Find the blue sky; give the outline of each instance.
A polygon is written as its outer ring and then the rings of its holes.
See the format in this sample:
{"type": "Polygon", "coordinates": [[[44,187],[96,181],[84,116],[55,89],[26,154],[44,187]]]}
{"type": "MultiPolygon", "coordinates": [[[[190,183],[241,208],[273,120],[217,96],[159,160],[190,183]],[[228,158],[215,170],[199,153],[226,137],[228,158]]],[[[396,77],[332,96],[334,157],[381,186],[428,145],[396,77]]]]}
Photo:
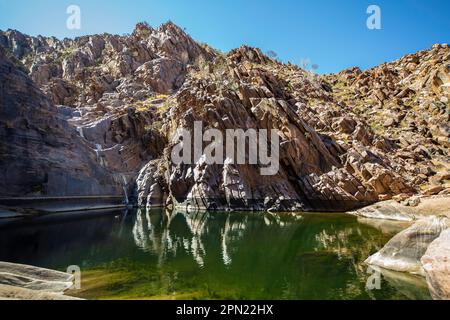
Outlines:
{"type": "Polygon", "coordinates": [[[337,72],[352,66],[359,66],[364,69],[399,58],[405,54],[428,48],[435,43],[448,43],[450,39],[450,0],[444,0],[241,0],[69,0],[24,0],[20,1],[0,0],[0,29],[16,29],[31,35],[52,35],[60,38],[105,32],[117,34],[131,33],[137,21],[147,21],[154,27],[169,19],[184,28],[196,40],[207,43],[225,52],[243,44],[259,47],[264,51],[272,50],[276,52],[281,60],[299,64],[304,59],[308,59],[319,66],[318,73],[337,72]],[[81,30],[74,31],[66,29],[66,8],[73,3],[81,8],[82,18],[81,30]],[[369,16],[366,12],[367,7],[373,3],[381,8],[382,30],[369,30],[366,26],[366,21],[369,16]]]}

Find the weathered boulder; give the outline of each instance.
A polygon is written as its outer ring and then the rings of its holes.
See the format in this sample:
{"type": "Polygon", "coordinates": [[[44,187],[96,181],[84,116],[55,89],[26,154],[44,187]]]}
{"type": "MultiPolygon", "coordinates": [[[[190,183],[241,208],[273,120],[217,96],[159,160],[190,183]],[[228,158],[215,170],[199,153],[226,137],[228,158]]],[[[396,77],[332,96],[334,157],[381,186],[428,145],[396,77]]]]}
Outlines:
{"type": "Polygon", "coordinates": [[[0,262],[0,273],[6,273],[15,274],[20,276],[29,277],[45,281],[66,282],[70,282],[73,280],[73,276],[69,274],[53,270],[31,266],[6,262],[0,262]]]}
{"type": "Polygon", "coordinates": [[[74,282],[74,276],[70,274],[48,269],[26,265],[4,262],[0,262],[0,300],[5,299],[30,300],[72,300],[76,298],[64,296],[64,292],[71,288],[74,282]]]}

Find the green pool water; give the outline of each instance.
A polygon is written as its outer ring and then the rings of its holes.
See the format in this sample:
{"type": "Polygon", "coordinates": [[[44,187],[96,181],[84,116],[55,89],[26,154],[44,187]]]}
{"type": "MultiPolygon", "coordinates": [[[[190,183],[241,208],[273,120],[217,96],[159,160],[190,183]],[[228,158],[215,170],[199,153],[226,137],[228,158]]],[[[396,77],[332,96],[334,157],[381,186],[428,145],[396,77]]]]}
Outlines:
{"type": "Polygon", "coordinates": [[[81,267],[81,290],[70,291],[71,295],[89,299],[312,299],[430,299],[429,293],[422,278],[387,272],[379,273],[369,269],[364,260],[383,247],[386,242],[401,229],[397,226],[385,226],[366,220],[360,220],[350,215],[336,214],[204,213],[191,213],[141,210],[136,212],[111,212],[83,218],[67,217],[40,219],[0,226],[0,261],[30,264],[64,271],[70,264],[81,267]],[[375,284],[378,278],[379,287],[368,289],[367,284],[375,284]]]}

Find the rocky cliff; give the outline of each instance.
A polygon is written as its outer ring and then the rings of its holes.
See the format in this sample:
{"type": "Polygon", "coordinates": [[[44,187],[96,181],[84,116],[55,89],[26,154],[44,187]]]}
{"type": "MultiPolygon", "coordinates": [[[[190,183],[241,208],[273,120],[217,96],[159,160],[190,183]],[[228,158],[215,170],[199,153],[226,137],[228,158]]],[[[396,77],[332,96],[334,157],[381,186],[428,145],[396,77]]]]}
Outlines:
{"type": "MultiPolygon", "coordinates": [[[[196,42],[175,24],[167,23],[155,29],[141,22],[131,35],[121,36],[107,34],[60,40],[46,37],[31,37],[14,30],[0,32],[0,46],[4,47],[7,57],[2,62],[15,76],[16,86],[2,69],[1,112],[10,115],[1,117],[2,154],[0,167],[18,187],[12,189],[4,178],[0,184],[1,195],[66,195],[71,193],[47,177],[53,177],[53,166],[42,167],[28,175],[38,163],[51,161],[51,156],[72,160],[60,166],[59,177],[82,173],[90,177],[82,182],[78,192],[90,193],[89,184],[98,192],[107,192],[108,179],[116,181],[109,186],[114,189],[121,178],[139,205],[210,209],[295,210],[341,211],[392,198],[403,201],[416,194],[448,194],[450,121],[449,86],[449,45],[440,45],[363,72],[357,68],[330,75],[314,75],[292,64],[283,64],[264,55],[260,50],[244,46],[225,54],[196,42]],[[209,164],[201,159],[194,164],[174,165],[169,157],[175,144],[171,138],[180,126],[192,130],[196,121],[202,121],[204,129],[213,128],[225,133],[227,129],[277,129],[280,136],[280,169],[275,176],[260,176],[261,165],[209,164]],[[12,148],[17,144],[8,138],[8,130],[13,130],[29,144],[36,140],[35,147],[45,145],[44,149],[29,150],[12,148]],[[31,103],[33,112],[21,112],[25,104],[20,101],[31,103]],[[33,122],[41,131],[28,126],[33,122]],[[16,120],[8,121],[13,114],[16,120]]],[[[66,188],[79,185],[66,178],[66,188]]]]}

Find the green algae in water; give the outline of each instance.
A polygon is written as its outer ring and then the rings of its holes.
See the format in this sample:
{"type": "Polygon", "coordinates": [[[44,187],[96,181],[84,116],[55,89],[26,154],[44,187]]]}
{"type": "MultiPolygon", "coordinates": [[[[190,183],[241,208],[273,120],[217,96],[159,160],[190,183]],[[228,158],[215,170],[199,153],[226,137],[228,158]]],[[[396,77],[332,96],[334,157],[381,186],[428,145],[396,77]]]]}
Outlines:
{"type": "Polygon", "coordinates": [[[407,275],[383,272],[380,290],[367,290],[366,285],[371,274],[364,263],[365,259],[382,248],[387,241],[395,235],[395,231],[376,228],[349,215],[323,214],[219,213],[192,213],[142,210],[134,214],[118,213],[81,220],[34,223],[2,230],[0,237],[1,243],[0,260],[22,263],[63,270],[70,265],[79,265],[82,270],[82,289],[68,294],[90,299],[296,299],[430,299],[424,279],[407,275]]]}

